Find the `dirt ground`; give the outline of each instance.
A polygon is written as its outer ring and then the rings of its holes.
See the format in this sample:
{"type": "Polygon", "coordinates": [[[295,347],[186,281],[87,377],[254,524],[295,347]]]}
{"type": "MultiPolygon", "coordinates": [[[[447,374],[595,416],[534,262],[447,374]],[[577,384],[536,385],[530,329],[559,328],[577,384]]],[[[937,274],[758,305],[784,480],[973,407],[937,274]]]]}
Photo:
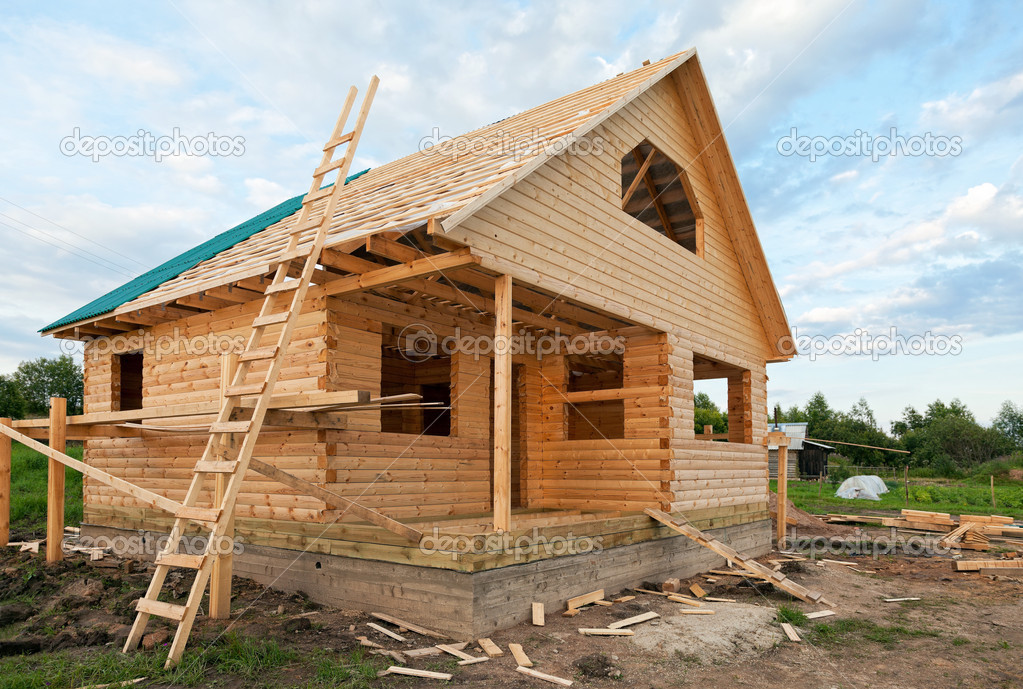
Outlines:
{"type": "MultiPolygon", "coordinates": [[[[734,599],[736,603],[703,603],[715,615],[683,615],[694,608],[659,596],[631,591],[607,592],[609,598],[634,594],[635,599],[608,607],[590,606],[572,619],[550,610],[543,628],[526,623],[490,635],[506,654],[487,662],[459,667],[454,658],[434,657],[410,660],[411,667],[454,673],[452,686],[517,688],[555,686],[517,673],[507,644],[520,643],[539,671],[576,681],[574,686],[657,689],[672,687],[839,687],[862,688],[1023,687],[1023,606],[1023,580],[955,572],[951,558],[900,555],[879,557],[832,556],[856,567],[807,561],[786,563],[783,569],[793,580],[825,593],[837,615],[796,624],[803,642],[786,641],[777,622],[778,606],[787,606],[786,614],[822,608],[797,601],[765,584],[754,585],[737,577],[710,575],[693,578],[713,597],[734,599]],[[634,627],[634,637],[592,637],[579,635],[579,627],[598,627],[650,610],[661,617],[634,627]],[[885,603],[891,597],[920,597],[920,601],[885,603]]],[[[10,551],[0,551],[0,666],[14,655],[37,657],[62,649],[84,656],[118,650],[127,632],[132,601],[142,594],[149,578],[146,564],[109,558],[96,564],[77,554],[54,566],[46,566],[42,556],[10,551]]],[[[429,639],[408,632],[408,643],[393,641],[365,626],[372,619],[362,613],[321,608],[301,595],[288,595],[236,578],[234,610],[231,629],[243,638],[272,639],[303,656],[313,653],[339,658],[359,646],[356,636],[365,635],[386,648],[400,651],[432,645],[429,639]]],[[[200,686],[354,686],[347,683],[312,684],[315,669],[299,660],[277,668],[256,683],[220,671],[207,677],[200,686]]],[[[188,646],[194,652],[213,645],[229,624],[200,617],[188,646]]],[[[367,680],[370,687],[434,687],[442,682],[391,676],[367,680]]],[[[171,631],[155,620],[143,645],[151,649],[166,648],[171,631]]],[[[175,577],[173,587],[182,597],[188,592],[188,577],[175,577]]],[[[967,553],[968,560],[998,557],[988,553],[967,553]]],[[[373,656],[374,668],[384,669],[390,662],[373,656]]],[[[473,643],[466,650],[477,657],[481,652],[473,643]]]]}

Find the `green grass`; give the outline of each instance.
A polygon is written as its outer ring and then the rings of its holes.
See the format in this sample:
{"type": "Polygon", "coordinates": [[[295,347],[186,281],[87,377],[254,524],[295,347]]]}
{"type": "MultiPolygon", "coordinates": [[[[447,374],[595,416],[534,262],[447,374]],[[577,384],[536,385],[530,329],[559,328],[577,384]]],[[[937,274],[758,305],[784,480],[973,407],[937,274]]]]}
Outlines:
{"type": "MultiPolygon", "coordinates": [[[[996,514],[1023,518],[1023,486],[1019,482],[995,484],[996,508],[992,508],[990,486],[973,484],[966,482],[930,482],[923,485],[910,485],[909,509],[957,514],[996,514]]],[[[822,514],[830,512],[853,513],[863,510],[890,510],[896,512],[906,507],[904,484],[888,481],[889,493],[883,494],[880,501],[843,499],[835,496],[836,487],[825,482],[822,496],[818,497],[820,486],[815,482],[789,481],[788,486],[788,497],[796,507],[812,513],[822,514]]],[[[772,492],[777,490],[776,481],[770,483],[772,492]]]]}
{"type": "Polygon", "coordinates": [[[786,622],[797,626],[804,625],[808,620],[806,614],[797,608],[782,604],[777,607],[777,621],[780,623],[786,622]]]}
{"type": "Polygon", "coordinates": [[[891,647],[905,639],[927,637],[939,637],[940,633],[930,629],[908,627],[902,624],[884,625],[865,620],[851,619],[843,619],[828,623],[820,623],[814,626],[806,636],[811,643],[819,645],[850,644],[865,640],[891,647]]]}
{"type": "Polygon", "coordinates": [[[345,655],[318,651],[303,656],[295,650],[281,648],[275,640],[264,641],[229,633],[209,648],[188,650],[177,667],[169,671],[162,669],[167,655],[166,647],[151,653],[140,652],[124,654],[117,649],[60,651],[0,659],[0,684],[7,689],[36,689],[47,686],[56,689],[129,680],[144,676],[156,683],[190,687],[210,686],[215,684],[234,685],[229,679],[241,681],[245,687],[276,687],[282,685],[282,676],[277,672],[286,669],[309,678],[305,685],[309,689],[367,689],[375,684],[376,672],[384,667],[379,659],[366,656],[361,648],[345,655]]]}
{"type": "MultiPolygon", "coordinates": [[[[45,456],[18,443],[13,443],[11,465],[11,528],[15,531],[28,531],[40,536],[45,532],[48,470],[48,460],[45,456]]],[[[65,467],[65,524],[76,525],[82,521],[82,475],[78,472],[65,467]]],[[[77,459],[82,459],[82,447],[78,445],[68,446],[67,454],[77,459]]]]}

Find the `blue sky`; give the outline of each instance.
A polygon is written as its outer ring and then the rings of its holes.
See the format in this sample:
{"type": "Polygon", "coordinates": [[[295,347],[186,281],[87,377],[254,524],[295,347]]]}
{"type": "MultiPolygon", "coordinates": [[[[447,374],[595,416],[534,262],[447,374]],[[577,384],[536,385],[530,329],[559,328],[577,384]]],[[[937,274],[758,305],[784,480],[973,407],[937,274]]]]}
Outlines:
{"type": "Polygon", "coordinates": [[[771,403],[801,403],[819,388],[841,409],[865,395],[885,425],[906,406],[959,396],[986,422],[1004,399],[1023,400],[1023,127],[1023,13],[1012,3],[834,2],[734,2],[710,3],[596,2],[538,3],[325,3],[319,2],[3,3],[0,13],[0,248],[6,278],[0,286],[0,372],[10,371],[23,359],[60,353],[58,344],[35,335],[38,328],[167,258],[303,190],[347,86],[379,73],[382,83],[354,170],[409,154],[435,128],[453,136],[691,46],[697,46],[788,317],[800,335],[828,336],[856,331],[959,337],[959,355],[805,357],[769,368],[771,403]],[[167,135],[245,137],[243,156],[68,158],[59,144],[76,129],[92,136],[167,135]],[[962,152],[954,156],[784,156],[777,141],[792,131],[811,137],[887,136],[893,127],[901,137],[959,137],[962,152]]]}

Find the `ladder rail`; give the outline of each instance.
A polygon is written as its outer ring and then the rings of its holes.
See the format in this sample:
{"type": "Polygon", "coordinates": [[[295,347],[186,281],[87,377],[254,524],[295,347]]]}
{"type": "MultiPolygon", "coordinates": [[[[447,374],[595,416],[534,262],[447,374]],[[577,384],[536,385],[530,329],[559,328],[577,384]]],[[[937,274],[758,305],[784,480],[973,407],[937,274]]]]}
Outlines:
{"type": "Polygon", "coordinates": [[[245,475],[249,467],[304,302],[317,271],[317,266],[379,82],[373,75],[351,132],[343,133],[359,93],[354,86],[350,88],[306,195],[286,249],[281,255],[248,339],[245,352],[274,352],[268,356],[242,358],[224,378],[230,382],[224,386],[219,410],[203,455],[196,463],[192,478],[163,549],[152,580],[137,608],[137,615],[124,647],[124,653],[138,645],[152,614],[171,615],[178,623],[165,668],[173,667],[181,658],[208,582],[219,553],[215,550],[230,528],[245,475]],[[157,600],[172,566],[196,566],[195,578],[185,606],[171,606],[157,600]],[[206,550],[201,558],[176,556],[186,527],[192,520],[204,524],[205,513],[217,516],[210,527],[206,550]],[[255,361],[270,361],[247,421],[233,421],[234,413],[241,408],[242,395],[252,398],[253,384],[246,384],[255,361]],[[219,503],[211,510],[197,507],[206,479],[212,474],[217,478],[219,503]],[[338,176],[314,225],[314,206],[324,195],[323,178],[336,171],[338,176]],[[305,261],[293,287],[279,288],[287,281],[295,260],[305,261]],[[281,328],[272,347],[263,343],[268,328],[280,321],[281,328]],[[298,251],[302,233],[316,228],[307,252],[298,251]],[[286,312],[276,312],[281,298],[287,292],[291,293],[286,312]],[[338,160],[334,158],[337,149],[343,145],[345,149],[338,160]],[[223,467],[233,462],[233,471],[225,472],[223,467]],[[271,318],[287,312],[284,319],[271,318]]]}

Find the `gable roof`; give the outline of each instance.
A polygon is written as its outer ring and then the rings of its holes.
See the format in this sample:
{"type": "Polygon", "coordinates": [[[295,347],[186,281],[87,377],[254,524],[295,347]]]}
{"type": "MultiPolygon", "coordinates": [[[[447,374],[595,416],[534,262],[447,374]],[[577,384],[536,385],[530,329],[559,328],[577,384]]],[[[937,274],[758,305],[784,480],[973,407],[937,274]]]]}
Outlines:
{"type": "MultiPolygon", "coordinates": [[[[451,228],[573,144],[655,84],[689,62],[698,63],[695,48],[623,74],[371,170],[347,185],[333,217],[325,246],[337,248],[361,242],[369,235],[390,231],[401,231],[422,225],[431,218],[446,217],[441,227],[451,228]]],[[[160,304],[207,289],[267,273],[274,258],[284,251],[298,215],[298,207],[282,218],[270,214],[302,199],[298,196],[244,224],[255,231],[233,235],[234,242],[204,243],[208,250],[196,253],[199,262],[180,261],[181,270],[164,272],[163,281],[153,285],[159,274],[129,290],[125,284],[121,297],[81,309],[45,328],[44,332],[109,313],[117,315],[160,304]]],[[[790,331],[750,219],[748,230],[754,239],[736,243],[748,284],[757,299],[769,338],[790,331]]],[[[746,204],[725,144],[726,172],[739,190],[738,202],[746,204]]],[[[711,102],[709,114],[701,110],[702,117],[721,128],[711,102]]],[[[720,133],[707,146],[724,145],[720,133]]],[[[328,199],[319,200],[313,212],[321,211],[328,199]]],[[[740,210],[748,217],[748,207],[740,210]]]]}

